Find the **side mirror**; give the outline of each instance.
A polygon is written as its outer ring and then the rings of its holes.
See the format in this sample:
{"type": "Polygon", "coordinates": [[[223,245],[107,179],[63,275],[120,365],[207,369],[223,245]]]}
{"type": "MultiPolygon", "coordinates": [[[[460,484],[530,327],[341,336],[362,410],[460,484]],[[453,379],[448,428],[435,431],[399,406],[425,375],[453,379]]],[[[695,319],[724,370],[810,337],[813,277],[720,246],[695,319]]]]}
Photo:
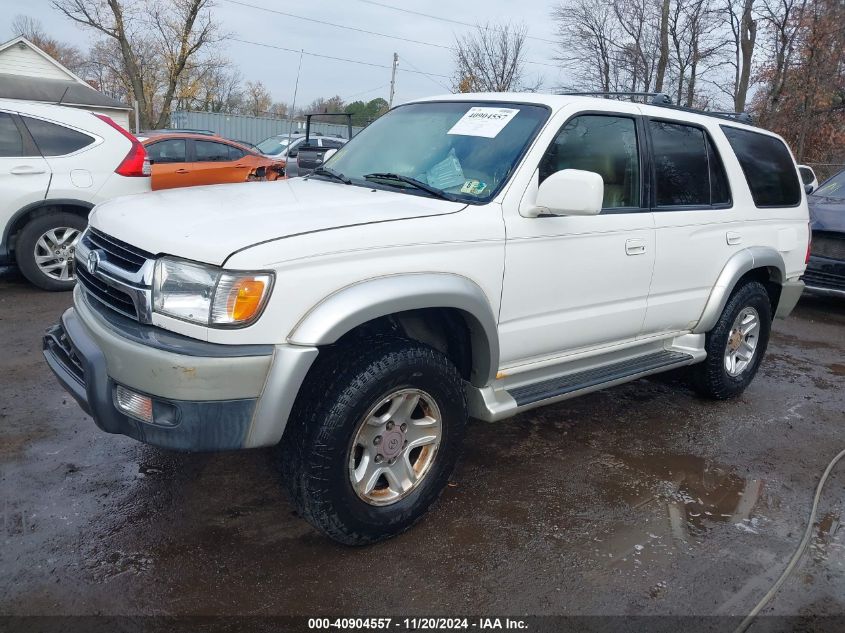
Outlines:
{"type": "Polygon", "coordinates": [[[815,188],[812,184],[808,184],[804,186],[805,192],[808,195],[812,194],[815,190],[815,188]]]}
{"type": "Polygon", "coordinates": [[[335,148],[331,148],[326,151],[323,156],[323,163],[327,162],[338,150],[335,148]]]}
{"type": "Polygon", "coordinates": [[[537,193],[535,205],[527,215],[534,217],[547,214],[563,216],[586,216],[597,215],[601,212],[604,194],[604,185],[602,176],[594,172],[572,169],[565,169],[552,174],[540,184],[537,193]]]}

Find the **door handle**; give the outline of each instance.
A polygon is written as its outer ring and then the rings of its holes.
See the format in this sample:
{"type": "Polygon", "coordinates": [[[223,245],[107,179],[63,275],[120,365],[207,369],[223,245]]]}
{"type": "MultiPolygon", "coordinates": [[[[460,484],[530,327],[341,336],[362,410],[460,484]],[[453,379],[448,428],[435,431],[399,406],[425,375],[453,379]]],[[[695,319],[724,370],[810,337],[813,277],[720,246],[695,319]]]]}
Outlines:
{"type": "Polygon", "coordinates": [[[631,256],[644,254],[646,251],[646,243],[644,239],[628,239],[625,244],[625,248],[626,254],[631,256]]]}
{"type": "Polygon", "coordinates": [[[175,171],[175,173],[180,174],[186,174],[190,173],[189,170],[182,168],[179,169],[175,171]]]}
{"type": "Polygon", "coordinates": [[[736,245],[742,243],[742,236],[739,232],[729,231],[726,234],[726,240],[728,245],[736,245]]]}
{"type": "Polygon", "coordinates": [[[247,168],[250,166],[242,164],[237,164],[236,163],[235,168],[240,169],[247,168]]]}
{"type": "Polygon", "coordinates": [[[14,175],[32,175],[43,174],[46,170],[43,168],[27,165],[22,165],[11,168],[10,173],[14,175]]]}

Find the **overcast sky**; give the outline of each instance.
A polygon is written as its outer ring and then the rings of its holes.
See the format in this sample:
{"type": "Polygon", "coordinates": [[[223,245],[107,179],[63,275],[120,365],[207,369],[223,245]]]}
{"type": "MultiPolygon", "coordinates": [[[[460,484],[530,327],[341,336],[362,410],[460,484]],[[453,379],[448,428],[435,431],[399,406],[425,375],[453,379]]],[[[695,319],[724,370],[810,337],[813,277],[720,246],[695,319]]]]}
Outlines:
{"type": "MultiPolygon", "coordinates": [[[[240,39],[387,66],[380,68],[304,55],[297,103],[302,106],[316,98],[339,95],[347,101],[388,96],[392,56],[395,51],[400,57],[395,103],[447,91],[452,71],[451,53],[446,49],[410,42],[414,40],[450,46],[456,34],[472,30],[468,27],[397,11],[358,0],[318,0],[308,3],[294,3],[272,0],[242,0],[248,4],[259,5],[296,15],[386,34],[403,39],[394,39],[350,31],[234,4],[229,0],[215,0],[213,11],[223,30],[240,39]],[[404,71],[415,69],[445,77],[429,77],[404,71]]],[[[554,53],[554,45],[540,40],[554,40],[554,29],[549,17],[552,3],[544,0],[468,0],[445,2],[441,0],[376,0],[380,3],[473,24],[482,21],[522,21],[528,28],[528,39],[528,59],[549,64],[554,53]]],[[[229,40],[221,44],[222,50],[241,71],[244,79],[261,80],[277,101],[292,102],[299,54],[229,40]]],[[[95,38],[91,32],[76,25],[52,8],[49,0],[0,0],[0,6],[10,22],[15,15],[22,13],[38,19],[52,36],[84,48],[95,38]]],[[[560,72],[552,67],[528,64],[528,74],[543,78],[545,89],[552,89],[562,82],[560,72]]],[[[12,36],[8,22],[3,35],[12,36]]]]}

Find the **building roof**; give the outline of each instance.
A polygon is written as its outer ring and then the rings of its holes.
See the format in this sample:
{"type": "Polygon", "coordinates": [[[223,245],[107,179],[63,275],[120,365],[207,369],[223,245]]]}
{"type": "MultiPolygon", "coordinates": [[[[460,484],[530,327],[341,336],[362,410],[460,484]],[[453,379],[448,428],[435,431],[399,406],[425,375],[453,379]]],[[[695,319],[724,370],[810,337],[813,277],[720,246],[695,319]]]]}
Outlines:
{"type": "Polygon", "coordinates": [[[128,106],[115,99],[111,98],[89,86],[72,80],[67,81],[8,74],[0,74],[0,93],[4,98],[11,99],[51,103],[65,105],[110,108],[124,110],[132,110],[128,106]]]}
{"type": "Polygon", "coordinates": [[[86,82],[48,54],[23,36],[19,36],[0,45],[0,54],[16,45],[27,48],[37,54],[41,59],[56,68],[66,79],[56,79],[23,74],[0,73],[0,96],[11,99],[56,103],[67,105],[83,106],[131,110],[128,106],[97,91],[86,82]]]}

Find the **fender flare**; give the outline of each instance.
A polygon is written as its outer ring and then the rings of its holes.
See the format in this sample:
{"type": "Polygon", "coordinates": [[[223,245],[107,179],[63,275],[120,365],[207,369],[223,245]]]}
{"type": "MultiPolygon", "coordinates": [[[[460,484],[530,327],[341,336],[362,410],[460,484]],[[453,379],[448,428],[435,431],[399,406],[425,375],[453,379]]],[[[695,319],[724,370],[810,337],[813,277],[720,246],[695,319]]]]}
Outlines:
{"type": "Polygon", "coordinates": [[[341,289],[330,295],[308,311],[293,328],[287,339],[292,345],[315,346],[332,344],[356,327],[377,318],[404,311],[428,308],[452,308],[460,311],[470,331],[473,364],[470,381],[474,386],[488,385],[494,379],[498,369],[499,349],[497,322],[489,301],[480,286],[466,277],[448,273],[411,273],[385,276],[352,284],[341,289]]]}
{"type": "Polygon", "coordinates": [[[770,247],[754,246],[739,251],[732,256],[722,270],[712,290],[698,323],[692,333],[705,333],[714,327],[724,308],[732,291],[741,277],[750,271],[756,269],[765,268],[775,272],[771,279],[782,285],[785,279],[785,266],[782,256],[774,249],[770,247]]]}

